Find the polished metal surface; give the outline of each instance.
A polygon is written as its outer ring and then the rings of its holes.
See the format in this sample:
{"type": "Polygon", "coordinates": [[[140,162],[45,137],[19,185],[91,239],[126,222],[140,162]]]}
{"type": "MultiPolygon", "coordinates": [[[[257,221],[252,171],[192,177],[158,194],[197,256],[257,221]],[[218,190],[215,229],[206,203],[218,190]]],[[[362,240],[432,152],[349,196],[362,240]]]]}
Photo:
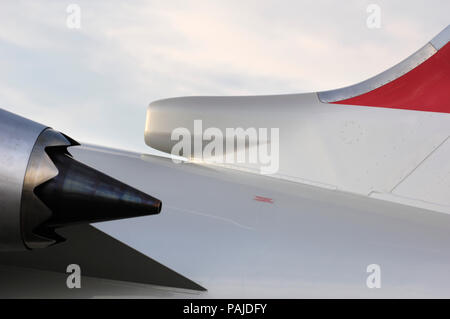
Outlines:
{"type": "Polygon", "coordinates": [[[410,71],[422,63],[434,54],[449,42],[450,38],[450,25],[449,25],[423,47],[401,62],[389,69],[373,77],[359,83],[349,86],[337,89],[319,92],[318,91],[318,96],[321,101],[330,103],[347,99],[369,92],[390,82],[410,71]]]}
{"type": "Polygon", "coordinates": [[[26,170],[32,150],[38,137],[45,128],[47,127],[9,112],[0,108],[0,250],[20,250],[25,248],[22,239],[20,228],[20,210],[23,184],[26,170]]]}
{"type": "Polygon", "coordinates": [[[327,91],[317,92],[318,96],[321,101],[330,103],[347,99],[369,92],[386,84],[400,77],[415,68],[438,51],[429,43],[423,47],[406,59],[387,70],[371,78],[356,84],[342,88],[327,91]]]}
{"type": "Polygon", "coordinates": [[[67,150],[68,146],[79,145],[74,140],[54,130],[6,111],[0,109],[0,250],[8,251],[43,248],[65,240],[55,232],[55,228],[74,224],[133,217],[160,213],[162,203],[157,199],[112,178],[73,159],[67,150]]]}
{"type": "Polygon", "coordinates": [[[435,37],[429,42],[435,47],[436,51],[440,49],[444,46],[449,42],[450,38],[450,25],[449,25],[435,37]]]}
{"type": "Polygon", "coordinates": [[[44,149],[51,146],[70,146],[71,142],[64,137],[61,133],[51,129],[46,129],[38,138],[31,154],[24,181],[21,212],[22,222],[22,232],[24,241],[27,247],[31,249],[40,248],[44,248],[56,242],[54,236],[45,236],[45,234],[38,234],[34,229],[51,217],[51,210],[35,195],[34,191],[35,187],[53,178],[58,175],[58,170],[44,149]]]}
{"type": "Polygon", "coordinates": [[[44,248],[65,240],[55,232],[55,228],[76,224],[140,216],[159,213],[161,209],[161,202],[154,198],[114,179],[73,159],[67,150],[68,146],[78,145],[75,141],[52,129],[46,129],[39,137],[33,149],[28,166],[24,182],[21,213],[22,221],[22,233],[25,244],[30,249],[44,248]]]}

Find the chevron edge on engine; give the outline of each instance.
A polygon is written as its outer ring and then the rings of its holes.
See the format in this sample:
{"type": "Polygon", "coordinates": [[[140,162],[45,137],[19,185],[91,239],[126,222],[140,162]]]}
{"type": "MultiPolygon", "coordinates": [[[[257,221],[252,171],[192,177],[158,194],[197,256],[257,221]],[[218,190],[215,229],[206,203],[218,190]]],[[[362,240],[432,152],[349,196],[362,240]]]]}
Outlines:
{"type": "Polygon", "coordinates": [[[65,240],[55,232],[57,228],[80,223],[88,223],[157,214],[161,211],[161,201],[75,160],[68,151],[68,147],[78,145],[76,141],[65,135],[46,126],[27,119],[0,108],[0,251],[12,251],[45,248],[65,240]]]}

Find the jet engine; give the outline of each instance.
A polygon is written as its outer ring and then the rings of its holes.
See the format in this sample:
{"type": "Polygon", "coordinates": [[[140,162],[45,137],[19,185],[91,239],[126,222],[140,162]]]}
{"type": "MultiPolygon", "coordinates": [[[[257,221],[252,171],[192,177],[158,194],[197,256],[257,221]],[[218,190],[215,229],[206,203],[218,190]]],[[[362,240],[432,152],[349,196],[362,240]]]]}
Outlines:
{"type": "Polygon", "coordinates": [[[68,147],[79,145],[76,141],[65,135],[46,126],[0,109],[0,251],[10,251],[45,248],[65,240],[54,230],[60,227],[82,223],[88,223],[156,214],[161,211],[161,201],[119,181],[74,159],[69,152],[68,147]]]}

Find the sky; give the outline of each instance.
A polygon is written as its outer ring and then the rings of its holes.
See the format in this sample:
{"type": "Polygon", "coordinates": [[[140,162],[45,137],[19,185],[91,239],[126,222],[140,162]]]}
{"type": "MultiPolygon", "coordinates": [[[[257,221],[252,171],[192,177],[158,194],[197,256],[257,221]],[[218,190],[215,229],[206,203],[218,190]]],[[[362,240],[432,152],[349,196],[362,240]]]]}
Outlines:
{"type": "Polygon", "coordinates": [[[300,93],[338,88],[364,80],[396,64],[423,46],[449,24],[450,0],[429,0],[339,1],[323,0],[307,1],[259,0],[121,1],[107,0],[85,1],[28,0],[28,1],[0,1],[0,107],[52,127],[67,134],[78,141],[145,153],[150,151],[144,142],[145,113],[149,103],[158,99],[180,96],[205,95],[246,95],[300,93]],[[368,27],[367,21],[374,11],[366,12],[372,3],[379,8],[379,27],[368,27]],[[73,26],[73,3],[79,8],[79,28],[73,26]]]}

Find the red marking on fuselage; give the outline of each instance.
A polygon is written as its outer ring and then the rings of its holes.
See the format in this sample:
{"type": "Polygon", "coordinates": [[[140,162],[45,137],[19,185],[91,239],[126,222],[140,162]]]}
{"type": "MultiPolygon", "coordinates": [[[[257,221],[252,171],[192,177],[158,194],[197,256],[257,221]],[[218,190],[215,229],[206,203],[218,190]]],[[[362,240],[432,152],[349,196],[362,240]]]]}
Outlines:
{"type": "Polygon", "coordinates": [[[264,202],[273,204],[273,200],[274,199],[265,197],[259,196],[255,196],[254,199],[256,201],[264,202]]]}
{"type": "Polygon", "coordinates": [[[378,88],[355,97],[335,102],[335,104],[357,105],[421,111],[450,113],[450,43],[447,44],[421,64],[416,67],[402,76],[378,88]]]}

